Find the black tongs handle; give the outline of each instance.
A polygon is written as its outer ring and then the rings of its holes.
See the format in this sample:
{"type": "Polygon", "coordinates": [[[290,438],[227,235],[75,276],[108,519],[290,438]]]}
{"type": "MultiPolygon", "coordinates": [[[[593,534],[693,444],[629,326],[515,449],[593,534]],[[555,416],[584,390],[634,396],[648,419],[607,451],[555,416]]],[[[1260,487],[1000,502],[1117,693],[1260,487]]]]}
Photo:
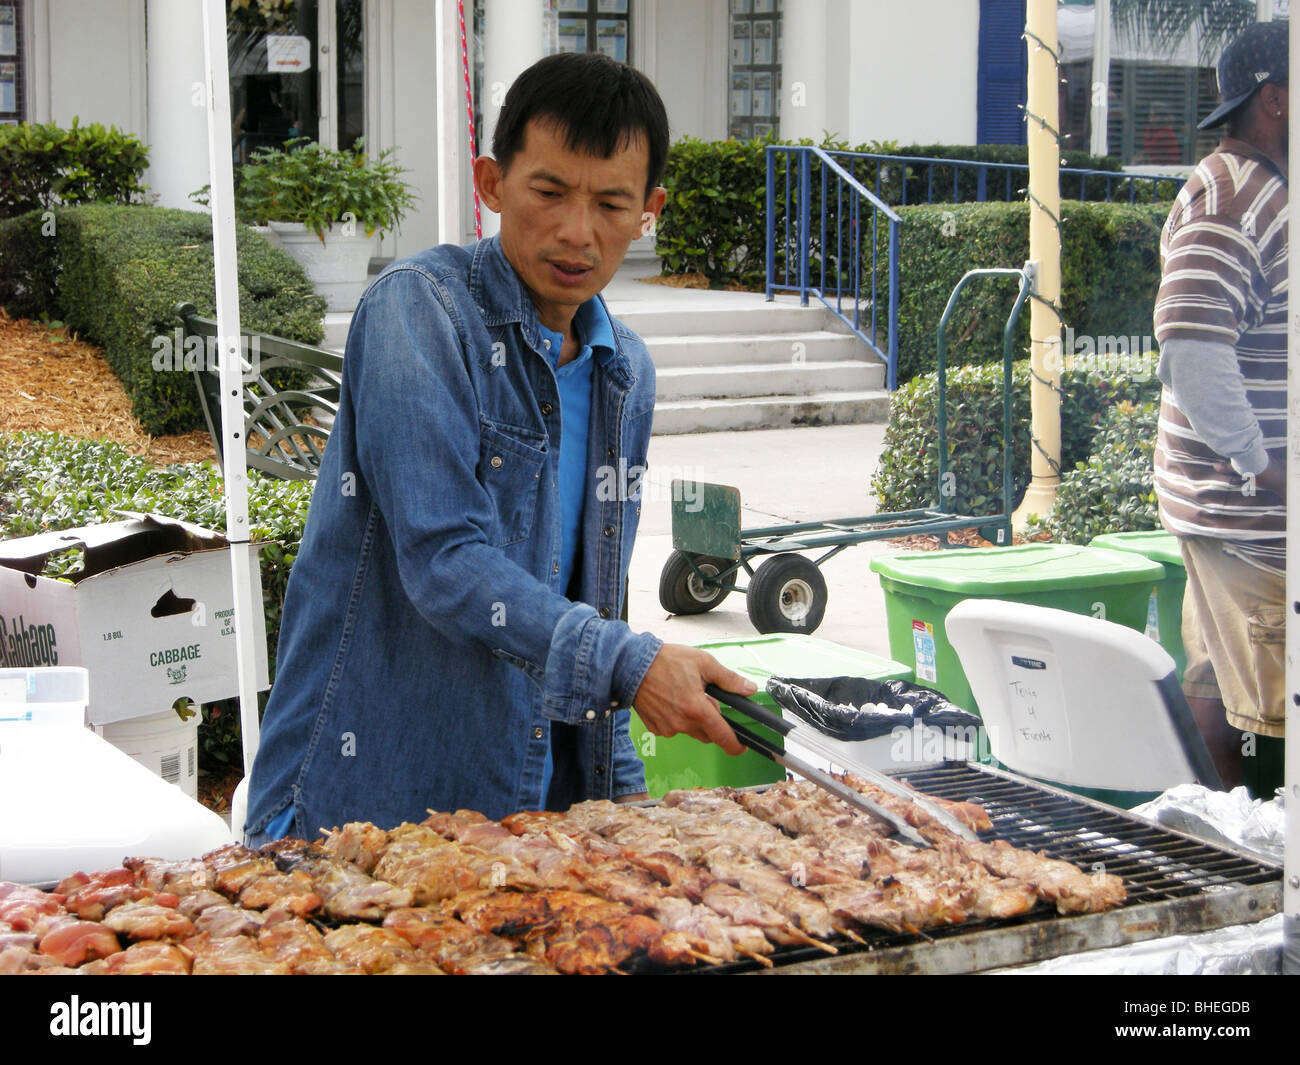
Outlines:
{"type": "Polygon", "coordinates": [[[764,725],[782,736],[787,736],[795,726],[776,714],[750,699],[737,693],[729,692],[712,683],[708,683],[705,687],[706,693],[720,702],[764,725]]]}

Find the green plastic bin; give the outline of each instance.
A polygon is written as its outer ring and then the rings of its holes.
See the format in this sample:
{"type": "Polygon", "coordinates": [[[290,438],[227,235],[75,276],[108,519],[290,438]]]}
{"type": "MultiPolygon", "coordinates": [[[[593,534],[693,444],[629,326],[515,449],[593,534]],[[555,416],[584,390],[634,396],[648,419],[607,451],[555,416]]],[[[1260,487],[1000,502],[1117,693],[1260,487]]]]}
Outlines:
{"type": "MultiPolygon", "coordinates": [[[[778,713],[779,709],[762,688],[770,676],[824,677],[855,676],[879,680],[897,679],[910,680],[913,672],[907,665],[804,634],[770,634],[696,643],[725,666],[752,679],[761,688],[754,701],[778,713]]],[[[740,787],[769,783],[784,779],[784,768],[750,751],[732,758],[714,744],[706,744],[684,735],[665,739],[650,733],[634,710],[629,731],[635,748],[645,764],[648,790],[654,799],[678,788],[729,786],[740,787]]]]}
{"type": "Polygon", "coordinates": [[[1149,593],[1164,577],[1163,566],[1138,554],[1073,545],[1035,543],[1003,548],[961,549],[884,555],[871,559],[870,568],[879,574],[885,597],[891,657],[914,668],[915,682],[937,688],[961,708],[979,712],[956,652],[946,637],[945,616],[956,603],[968,598],[992,598],[1048,607],[1099,617],[1142,631],[1146,626],[1149,593]]]}
{"type": "Polygon", "coordinates": [[[1164,578],[1150,593],[1145,631],[1168,651],[1175,662],[1177,678],[1181,681],[1187,663],[1182,637],[1182,606],[1186,583],[1186,571],[1176,535],[1161,531],[1145,531],[1107,534],[1095,538],[1090,545],[1097,548],[1133,552],[1161,564],[1164,570],[1164,578]]]}

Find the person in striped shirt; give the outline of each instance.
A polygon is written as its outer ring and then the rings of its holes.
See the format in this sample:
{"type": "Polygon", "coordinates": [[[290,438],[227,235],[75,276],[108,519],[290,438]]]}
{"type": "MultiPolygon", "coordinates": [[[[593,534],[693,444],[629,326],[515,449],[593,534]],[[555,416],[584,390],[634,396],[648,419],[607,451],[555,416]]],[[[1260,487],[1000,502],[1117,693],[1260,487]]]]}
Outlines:
{"type": "Polygon", "coordinates": [[[1183,627],[1188,662],[1182,685],[1226,787],[1245,781],[1256,791],[1272,791],[1258,774],[1262,761],[1242,756],[1267,753],[1279,763],[1284,721],[1285,474],[1288,250],[1287,229],[1288,30],[1286,22],[1254,24],[1226,47],[1218,65],[1221,105],[1201,122],[1202,129],[1226,124],[1218,149],[1201,161],[1177,197],[1161,236],[1162,279],[1155,307],[1155,331],[1161,353],[1158,375],[1164,385],[1155,458],[1155,486],[1163,526],[1178,536],[1187,572],[1183,627]]]}

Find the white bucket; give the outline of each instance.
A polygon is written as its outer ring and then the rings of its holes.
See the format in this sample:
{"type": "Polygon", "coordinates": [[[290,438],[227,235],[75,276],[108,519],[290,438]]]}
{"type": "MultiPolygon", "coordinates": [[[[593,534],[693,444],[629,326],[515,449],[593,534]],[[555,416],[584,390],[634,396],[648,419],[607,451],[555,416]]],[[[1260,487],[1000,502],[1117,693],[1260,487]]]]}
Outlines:
{"type": "Polygon", "coordinates": [[[104,739],[165,780],[176,785],[191,799],[197,799],[198,755],[198,724],[201,716],[196,713],[187,721],[182,720],[173,709],[161,713],[97,726],[96,730],[104,739]]]}

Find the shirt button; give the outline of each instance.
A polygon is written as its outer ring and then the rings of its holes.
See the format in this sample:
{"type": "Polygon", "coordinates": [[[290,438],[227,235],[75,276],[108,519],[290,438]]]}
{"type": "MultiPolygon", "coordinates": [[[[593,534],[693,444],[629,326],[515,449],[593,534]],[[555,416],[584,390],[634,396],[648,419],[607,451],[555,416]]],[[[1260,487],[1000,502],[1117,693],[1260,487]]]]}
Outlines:
{"type": "Polygon", "coordinates": [[[602,776],[605,772],[605,766],[596,766],[594,771],[597,776],[602,776]]]}
{"type": "Polygon", "coordinates": [[[543,346],[549,351],[551,347],[551,343],[549,339],[543,339],[543,346]]]}
{"type": "Polygon", "coordinates": [[[618,700],[612,699],[609,704],[611,709],[617,709],[620,705],[618,700]]]}
{"type": "Polygon", "coordinates": [[[593,710],[588,710],[585,714],[586,720],[594,720],[596,716],[596,712],[593,710]]]}
{"type": "Polygon", "coordinates": [[[558,564],[554,565],[553,566],[553,573],[558,574],[559,572],[559,568],[558,564]]]}
{"type": "Polygon", "coordinates": [[[610,448],[606,450],[609,458],[614,458],[616,453],[614,448],[610,448]]]}
{"type": "Polygon", "coordinates": [[[503,461],[502,457],[498,455],[493,455],[490,460],[490,465],[494,468],[499,468],[503,465],[503,461]]]}
{"type": "Polygon", "coordinates": [[[599,610],[599,617],[607,619],[610,617],[610,609],[606,607],[599,610]]]}
{"type": "Polygon", "coordinates": [[[604,717],[608,718],[610,715],[611,711],[608,709],[604,711],[604,717]]]}
{"type": "Polygon", "coordinates": [[[550,403],[543,403],[541,406],[541,410],[544,415],[548,415],[552,413],[553,408],[550,403]]]}
{"type": "Polygon", "coordinates": [[[614,532],[614,526],[605,526],[602,533],[606,536],[612,536],[614,532]]]}
{"type": "Polygon", "coordinates": [[[541,739],[543,736],[543,731],[541,727],[535,727],[533,730],[533,739],[541,739]]]}

